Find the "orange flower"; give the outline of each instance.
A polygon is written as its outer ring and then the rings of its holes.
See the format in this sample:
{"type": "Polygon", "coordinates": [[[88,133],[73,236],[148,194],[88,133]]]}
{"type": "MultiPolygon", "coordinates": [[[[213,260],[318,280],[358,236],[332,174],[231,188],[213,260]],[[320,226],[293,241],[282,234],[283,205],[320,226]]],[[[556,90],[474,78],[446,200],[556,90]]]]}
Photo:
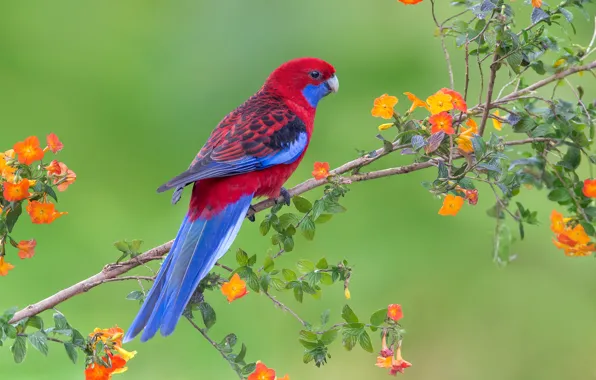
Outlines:
{"type": "Polygon", "coordinates": [[[38,160],[42,160],[44,156],[44,152],[40,147],[40,142],[36,136],[29,136],[23,142],[18,142],[13,146],[14,150],[18,155],[18,161],[23,164],[29,165],[38,160]]]}
{"type": "Polygon", "coordinates": [[[398,321],[403,317],[403,313],[402,308],[400,304],[390,304],[388,307],[388,311],[387,316],[391,319],[397,322],[398,321]]]}
{"type": "Polygon", "coordinates": [[[502,124],[500,120],[498,118],[500,116],[499,110],[497,110],[492,114],[497,117],[497,118],[492,118],[493,127],[497,130],[500,131],[502,130],[502,124]]]}
{"type": "Polygon", "coordinates": [[[116,326],[111,328],[105,329],[95,328],[92,333],[89,334],[89,337],[93,338],[94,336],[97,340],[101,340],[104,344],[108,342],[108,340],[112,342],[117,346],[122,346],[122,338],[125,332],[120,327],[116,326]]]}
{"type": "Polygon", "coordinates": [[[372,116],[376,117],[380,117],[386,119],[392,119],[394,112],[393,107],[398,103],[398,99],[394,96],[390,96],[387,94],[383,94],[383,95],[375,99],[373,108],[371,111],[372,116]]]}
{"type": "Polygon", "coordinates": [[[444,131],[447,135],[451,135],[455,133],[455,131],[452,126],[453,119],[451,115],[447,112],[442,112],[437,114],[432,115],[429,119],[429,121],[432,126],[431,133],[436,133],[440,131],[444,131]]]}
{"type": "Polygon", "coordinates": [[[405,94],[412,103],[412,105],[410,108],[408,112],[409,113],[413,112],[416,108],[421,107],[425,108],[425,109],[429,110],[429,106],[423,101],[410,92],[406,92],[405,91],[404,96],[405,94]]]}
{"type": "Polygon", "coordinates": [[[111,363],[111,367],[105,367],[101,364],[95,363],[90,364],[85,370],[85,380],[107,380],[111,379],[113,374],[117,374],[125,372],[127,369],[126,364],[126,360],[118,355],[114,355],[109,353],[105,356],[109,357],[111,363]]]}
{"type": "Polygon", "coordinates": [[[375,365],[378,367],[383,368],[391,368],[393,359],[392,356],[385,357],[381,356],[379,356],[378,355],[377,360],[375,365]]]}
{"type": "Polygon", "coordinates": [[[232,277],[229,282],[225,282],[221,287],[222,294],[227,297],[228,302],[231,302],[244,296],[247,294],[246,284],[240,277],[237,272],[232,277]]]}
{"type": "Polygon", "coordinates": [[[0,256],[0,276],[5,276],[9,273],[7,272],[11,270],[15,267],[9,263],[4,261],[4,256],[0,256]]]}
{"type": "Polygon", "coordinates": [[[4,189],[3,194],[5,200],[12,202],[20,201],[27,198],[32,195],[29,192],[29,187],[32,185],[28,179],[23,179],[15,184],[7,182],[3,184],[4,189]]]}
{"type": "Polygon", "coordinates": [[[52,160],[49,165],[45,167],[49,175],[57,175],[61,174],[62,170],[62,169],[59,162],[56,160],[52,160]]]}
{"type": "MultiPolygon", "coordinates": [[[[564,231],[566,227],[566,221],[563,217],[563,215],[555,210],[553,210],[550,217],[551,223],[551,230],[555,233],[560,233],[564,231]]],[[[569,218],[567,221],[570,220],[569,218]]]]}
{"type": "Polygon", "coordinates": [[[314,169],[312,172],[313,177],[317,180],[320,180],[328,177],[329,175],[329,170],[330,168],[329,163],[325,162],[315,162],[314,165],[314,169]]]}
{"type": "Polygon", "coordinates": [[[542,0],[532,0],[532,6],[535,8],[540,8],[542,5],[542,0]]]}
{"type": "Polygon", "coordinates": [[[57,153],[62,150],[64,146],[62,142],[59,140],[58,136],[53,133],[50,133],[47,137],[46,139],[47,143],[47,149],[51,150],[54,154],[57,153]]]}
{"type": "Polygon", "coordinates": [[[289,375],[285,375],[285,376],[281,378],[277,378],[277,380],[290,380],[290,379],[289,375]]]}
{"type": "Polygon", "coordinates": [[[456,140],[459,149],[465,153],[471,153],[474,151],[473,147],[472,140],[475,134],[477,134],[477,126],[476,122],[472,119],[468,119],[466,124],[469,128],[462,127],[462,131],[456,140]]]}
{"type": "Polygon", "coordinates": [[[393,359],[392,363],[392,367],[389,372],[390,374],[395,376],[398,372],[403,374],[405,369],[412,366],[412,364],[405,360],[403,358],[401,354],[401,347],[398,347],[396,351],[396,357],[393,359]]]}
{"type": "Polygon", "coordinates": [[[460,210],[464,203],[464,198],[452,194],[448,194],[444,199],[443,204],[438,213],[439,215],[446,216],[455,216],[460,210]]]}
{"type": "Polygon", "coordinates": [[[422,1],[423,0],[397,0],[400,2],[407,5],[413,5],[418,3],[422,1]]]}
{"type": "Polygon", "coordinates": [[[584,185],[582,190],[584,195],[587,197],[592,198],[596,198],[596,179],[587,179],[584,181],[584,185]]]}
{"type": "Polygon", "coordinates": [[[462,95],[459,93],[455,91],[445,88],[444,88],[440,90],[443,93],[451,96],[451,101],[454,109],[458,110],[465,113],[467,112],[467,105],[462,95]]]}
{"type": "Polygon", "coordinates": [[[75,172],[71,170],[63,163],[59,161],[58,165],[60,168],[60,177],[54,179],[53,183],[57,185],[57,189],[62,192],[66,190],[72,183],[74,183],[77,177],[75,172]]]}
{"type": "Polygon", "coordinates": [[[257,361],[255,371],[251,374],[249,375],[247,380],[275,380],[276,375],[274,370],[269,368],[259,361],[257,361]]]}
{"type": "Polygon", "coordinates": [[[427,103],[430,108],[430,112],[434,115],[445,111],[449,111],[453,109],[452,97],[449,95],[440,91],[427,98],[427,103]]]}
{"type": "Polygon", "coordinates": [[[35,239],[31,239],[33,240],[23,240],[18,243],[16,248],[19,248],[18,255],[21,259],[31,258],[33,257],[35,253],[34,251],[37,243],[35,239]]]}
{"type": "Polygon", "coordinates": [[[31,219],[34,224],[49,224],[58,218],[62,216],[67,214],[67,212],[57,212],[55,209],[55,205],[51,203],[44,203],[36,201],[30,201],[26,208],[29,215],[30,215],[31,219]]]}

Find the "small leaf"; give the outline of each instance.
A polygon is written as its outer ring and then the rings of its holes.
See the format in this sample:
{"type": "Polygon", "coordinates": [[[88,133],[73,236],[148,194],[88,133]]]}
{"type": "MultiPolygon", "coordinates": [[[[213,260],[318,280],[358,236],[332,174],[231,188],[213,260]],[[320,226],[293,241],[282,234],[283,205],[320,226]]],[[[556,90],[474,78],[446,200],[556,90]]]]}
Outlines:
{"type": "Polygon", "coordinates": [[[549,192],[548,197],[549,200],[557,202],[564,202],[570,200],[571,198],[567,190],[567,189],[560,187],[561,188],[556,188],[549,192]]]}
{"type": "Polygon", "coordinates": [[[372,353],[374,350],[372,344],[371,339],[369,335],[366,331],[363,330],[359,337],[359,342],[361,347],[366,351],[372,353]]]}
{"type": "Polygon", "coordinates": [[[312,204],[311,203],[308,199],[298,196],[294,196],[292,199],[294,205],[299,212],[305,213],[309,212],[312,208],[312,204]]]}
{"type": "Polygon", "coordinates": [[[269,255],[267,255],[264,261],[263,268],[264,271],[268,273],[270,273],[274,268],[274,262],[273,258],[269,255]]]}
{"type": "Polygon", "coordinates": [[[324,326],[329,322],[330,315],[330,311],[331,310],[327,309],[321,314],[321,325],[324,326]]]}
{"type": "Polygon", "coordinates": [[[540,8],[533,8],[533,10],[531,16],[531,20],[533,24],[535,24],[541,21],[545,20],[549,18],[549,14],[540,8]]]}
{"type": "Polygon", "coordinates": [[[36,331],[28,336],[29,341],[33,347],[34,347],[39,351],[45,356],[47,356],[48,352],[47,339],[46,335],[44,333],[40,331],[36,331]]]}
{"type": "Polygon", "coordinates": [[[199,304],[199,309],[201,313],[203,321],[205,325],[206,329],[210,329],[216,322],[216,320],[217,320],[215,311],[211,306],[211,305],[206,302],[203,302],[199,304]]]}
{"type": "Polygon", "coordinates": [[[320,338],[322,343],[326,345],[328,345],[332,343],[337,337],[338,333],[338,329],[334,328],[323,333],[320,338]]]}
{"type": "Polygon", "coordinates": [[[318,339],[318,337],[316,333],[309,331],[305,330],[301,330],[299,333],[300,338],[304,340],[312,342],[316,342],[318,339]]]}
{"type": "Polygon", "coordinates": [[[343,307],[342,312],[342,318],[348,323],[358,323],[358,318],[350,307],[347,304],[343,307]]]}
{"type": "Polygon", "coordinates": [[[375,326],[381,326],[385,321],[387,317],[388,308],[384,308],[377,311],[371,315],[370,319],[370,323],[375,326]]]}
{"type": "Polygon", "coordinates": [[[333,215],[331,214],[321,214],[315,221],[316,224],[323,224],[327,222],[332,219],[333,215]]]}
{"type": "Polygon", "coordinates": [[[413,137],[412,135],[411,144],[413,149],[416,150],[417,150],[425,146],[427,144],[426,143],[423,137],[419,135],[414,135],[413,137]]]}
{"type": "Polygon", "coordinates": [[[142,300],[144,297],[144,295],[142,291],[136,290],[131,292],[126,296],[127,301],[128,300],[142,300]]]}
{"type": "Polygon", "coordinates": [[[127,242],[123,240],[122,240],[114,243],[114,245],[118,251],[122,252],[123,253],[129,253],[130,248],[127,242]]]}
{"type": "Polygon", "coordinates": [[[440,132],[435,133],[430,136],[428,140],[428,144],[425,148],[425,152],[428,154],[434,152],[439,147],[443,140],[446,135],[443,131],[438,131],[440,132]]]}
{"type": "Polygon", "coordinates": [[[313,240],[315,235],[316,227],[314,221],[309,217],[305,217],[300,226],[301,231],[307,240],[313,240]]]}
{"type": "Polygon", "coordinates": [[[58,330],[65,330],[69,329],[69,326],[67,321],[64,315],[58,312],[55,312],[53,316],[55,327],[58,330]]]}
{"type": "Polygon", "coordinates": [[[282,274],[284,277],[286,281],[293,281],[297,280],[297,276],[295,272],[289,269],[284,269],[286,268],[282,269],[282,274]]]}
{"type": "Polygon", "coordinates": [[[316,268],[321,269],[327,269],[329,266],[327,260],[324,258],[322,258],[317,262],[316,267],[316,268]]]}
{"type": "Polygon", "coordinates": [[[315,265],[311,261],[305,260],[299,260],[297,263],[297,267],[300,272],[304,274],[315,270],[315,265]]]}
{"type": "Polygon", "coordinates": [[[74,364],[76,364],[78,357],[78,353],[74,345],[75,344],[69,343],[71,342],[66,342],[64,345],[66,351],[68,356],[74,364]]]}
{"type": "Polygon", "coordinates": [[[483,157],[486,152],[486,144],[484,140],[481,136],[474,136],[472,139],[473,149],[474,147],[474,152],[477,158],[483,157]]]}
{"type": "Polygon", "coordinates": [[[248,254],[244,251],[242,249],[238,249],[236,253],[236,260],[239,266],[247,266],[248,264],[248,254]]]}
{"type": "Polygon", "coordinates": [[[21,363],[24,361],[27,351],[27,349],[26,338],[23,336],[17,336],[15,340],[13,345],[11,347],[11,352],[13,353],[13,357],[16,364],[21,363]]]}

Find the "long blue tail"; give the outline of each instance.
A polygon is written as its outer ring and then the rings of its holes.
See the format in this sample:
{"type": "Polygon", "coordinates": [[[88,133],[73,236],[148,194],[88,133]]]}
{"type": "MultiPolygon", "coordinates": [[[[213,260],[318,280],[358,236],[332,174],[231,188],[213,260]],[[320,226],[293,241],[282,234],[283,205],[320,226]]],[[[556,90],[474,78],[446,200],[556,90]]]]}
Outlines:
{"type": "Polygon", "coordinates": [[[175,327],[192,295],[199,283],[210,271],[218,259],[222,257],[230,247],[238,232],[253,198],[253,194],[244,196],[234,203],[227,206],[223,211],[207,220],[199,219],[192,221],[186,216],[177,235],[170,252],[162,265],[158,275],[138,314],[124,337],[124,341],[130,341],[142,331],[141,342],[151,339],[160,329],[163,336],[169,335],[174,331],[175,327]]]}

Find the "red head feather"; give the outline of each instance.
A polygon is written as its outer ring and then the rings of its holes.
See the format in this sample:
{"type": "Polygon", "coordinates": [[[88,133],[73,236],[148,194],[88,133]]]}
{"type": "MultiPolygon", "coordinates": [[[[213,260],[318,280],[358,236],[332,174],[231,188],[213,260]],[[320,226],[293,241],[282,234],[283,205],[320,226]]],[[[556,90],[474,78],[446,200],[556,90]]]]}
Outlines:
{"type": "MultiPolygon", "coordinates": [[[[317,86],[325,85],[330,79],[335,81],[335,86],[337,86],[337,81],[335,77],[335,70],[332,65],[320,59],[307,57],[308,58],[300,58],[289,61],[283,64],[270,74],[264,85],[264,89],[272,91],[293,102],[301,107],[309,110],[314,108],[305,97],[303,92],[309,85],[313,86],[317,86]]],[[[334,87],[331,91],[337,91],[337,87],[334,87]]]]}

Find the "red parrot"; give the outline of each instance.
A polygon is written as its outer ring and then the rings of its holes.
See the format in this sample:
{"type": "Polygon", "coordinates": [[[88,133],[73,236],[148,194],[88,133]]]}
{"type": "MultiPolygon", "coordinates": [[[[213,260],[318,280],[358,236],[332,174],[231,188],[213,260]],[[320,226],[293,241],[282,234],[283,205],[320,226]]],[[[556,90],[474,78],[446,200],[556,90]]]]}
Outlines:
{"type": "Polygon", "coordinates": [[[289,194],[282,186],[295,170],[306,152],[313,130],[316,108],[321,99],[340,87],[333,65],[316,58],[299,58],[285,63],[272,72],[260,90],[221,121],[186,171],[159,187],[158,192],[174,189],[173,203],[178,202],[183,187],[193,184],[190,206],[172,246],[139,312],[125,336],[125,341],[130,341],[143,330],[140,341],[147,341],[159,331],[166,337],[171,334],[197,286],[229,248],[236,236],[254,198],[263,196],[278,198],[281,194],[289,205],[289,194]]]}

